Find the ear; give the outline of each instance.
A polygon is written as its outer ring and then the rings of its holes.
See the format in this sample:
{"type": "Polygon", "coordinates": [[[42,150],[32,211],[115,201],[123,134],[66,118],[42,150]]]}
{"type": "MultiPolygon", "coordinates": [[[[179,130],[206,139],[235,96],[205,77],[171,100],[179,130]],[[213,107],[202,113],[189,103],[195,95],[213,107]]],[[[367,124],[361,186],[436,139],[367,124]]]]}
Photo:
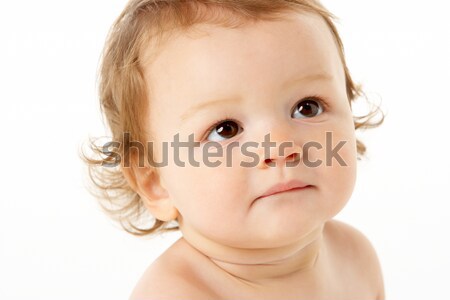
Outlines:
{"type": "Polygon", "coordinates": [[[149,167],[140,167],[134,166],[121,169],[126,179],[132,188],[134,190],[139,194],[145,206],[156,219],[163,221],[169,221],[177,219],[178,215],[178,211],[174,205],[172,200],[166,188],[162,185],[160,176],[156,169],[149,167]]]}

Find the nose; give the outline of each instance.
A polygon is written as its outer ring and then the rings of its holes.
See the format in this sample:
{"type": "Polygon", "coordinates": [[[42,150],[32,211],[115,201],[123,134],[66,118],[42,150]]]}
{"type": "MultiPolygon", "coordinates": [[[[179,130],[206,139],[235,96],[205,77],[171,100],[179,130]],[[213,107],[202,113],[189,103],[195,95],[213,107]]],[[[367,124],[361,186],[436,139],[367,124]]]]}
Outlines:
{"type": "Polygon", "coordinates": [[[275,135],[272,133],[268,134],[264,137],[264,142],[261,143],[260,151],[260,155],[259,168],[266,168],[280,166],[295,166],[301,160],[302,156],[302,148],[293,141],[288,139],[282,135],[275,135]]]}

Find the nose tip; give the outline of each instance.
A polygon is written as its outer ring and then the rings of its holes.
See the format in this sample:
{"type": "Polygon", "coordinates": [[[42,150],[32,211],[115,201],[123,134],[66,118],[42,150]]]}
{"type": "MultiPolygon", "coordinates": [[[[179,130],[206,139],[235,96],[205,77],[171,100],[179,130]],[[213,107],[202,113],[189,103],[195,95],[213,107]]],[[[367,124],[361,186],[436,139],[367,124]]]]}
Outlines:
{"type": "Polygon", "coordinates": [[[280,164],[288,166],[292,166],[299,162],[302,158],[302,154],[301,147],[297,146],[292,142],[285,142],[276,146],[269,151],[263,151],[268,153],[264,153],[263,159],[260,165],[261,168],[273,167],[280,164]]]}
{"type": "MultiPolygon", "coordinates": [[[[289,154],[285,159],[284,158],[285,162],[294,162],[300,160],[301,156],[300,153],[293,153],[291,154],[289,154]]],[[[264,163],[268,165],[273,164],[275,164],[278,160],[282,160],[283,159],[266,158],[265,160],[264,158],[264,163]]]]}

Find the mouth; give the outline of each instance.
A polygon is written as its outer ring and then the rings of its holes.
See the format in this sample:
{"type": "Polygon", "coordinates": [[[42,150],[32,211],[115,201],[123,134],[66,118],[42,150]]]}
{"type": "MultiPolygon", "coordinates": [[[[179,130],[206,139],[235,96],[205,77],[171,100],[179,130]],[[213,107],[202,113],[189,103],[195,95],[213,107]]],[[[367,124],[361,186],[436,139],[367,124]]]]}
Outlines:
{"type": "Polygon", "coordinates": [[[293,180],[283,183],[279,183],[275,185],[270,188],[260,196],[254,200],[256,200],[277,194],[294,191],[309,189],[313,186],[298,180],[293,180]]]}

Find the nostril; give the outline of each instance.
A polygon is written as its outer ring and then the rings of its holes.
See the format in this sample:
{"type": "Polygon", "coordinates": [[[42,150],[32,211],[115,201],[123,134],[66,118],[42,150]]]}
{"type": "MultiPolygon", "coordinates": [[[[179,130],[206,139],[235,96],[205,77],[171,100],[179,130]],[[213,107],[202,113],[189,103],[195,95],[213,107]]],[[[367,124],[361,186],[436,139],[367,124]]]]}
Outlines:
{"type": "MultiPolygon", "coordinates": [[[[285,161],[288,162],[294,162],[300,159],[300,154],[298,153],[293,153],[286,157],[285,161]]],[[[267,165],[271,165],[274,164],[275,159],[274,159],[266,158],[268,159],[264,159],[264,163],[267,165]]]]}
{"type": "Polygon", "coordinates": [[[295,161],[297,159],[298,155],[298,153],[293,153],[287,157],[286,158],[287,161],[295,161]]]}
{"type": "Polygon", "coordinates": [[[268,164],[272,163],[272,159],[266,159],[264,160],[265,164],[268,164]]]}

